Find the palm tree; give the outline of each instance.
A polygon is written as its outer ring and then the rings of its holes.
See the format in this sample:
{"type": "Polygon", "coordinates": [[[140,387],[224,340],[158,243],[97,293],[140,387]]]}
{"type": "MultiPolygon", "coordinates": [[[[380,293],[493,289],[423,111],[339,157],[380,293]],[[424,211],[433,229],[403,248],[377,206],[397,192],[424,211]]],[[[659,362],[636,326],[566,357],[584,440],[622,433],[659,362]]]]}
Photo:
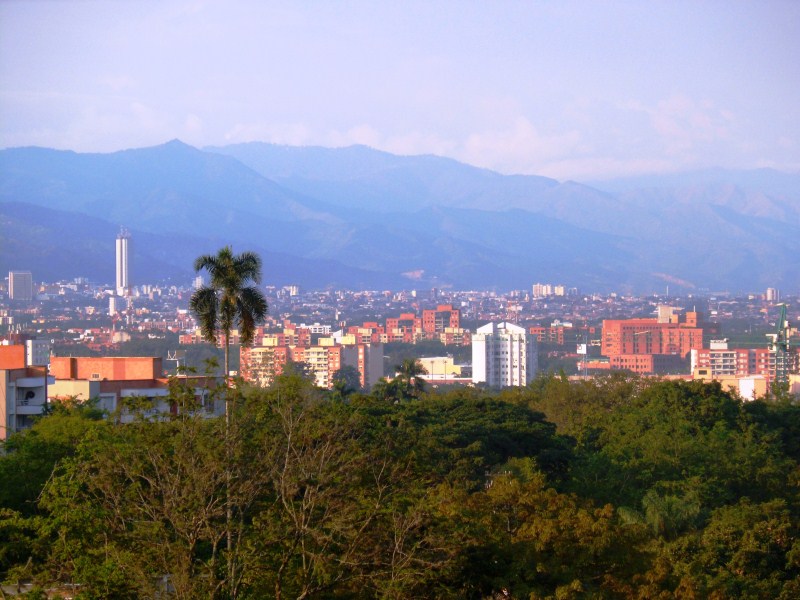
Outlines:
{"type": "Polygon", "coordinates": [[[404,389],[402,393],[407,398],[414,397],[418,397],[425,391],[425,382],[421,375],[427,374],[427,371],[418,359],[404,359],[402,364],[395,367],[397,374],[396,379],[404,389]]]}
{"type": "Polygon", "coordinates": [[[252,284],[259,284],[261,280],[261,258],[256,254],[248,251],[235,256],[230,246],[225,246],[215,255],[204,255],[197,258],[194,265],[196,271],[206,270],[210,277],[209,285],[196,290],[190,301],[190,308],[199,320],[202,335],[206,340],[216,343],[218,330],[224,335],[224,378],[226,394],[225,399],[225,430],[227,462],[226,509],[226,532],[228,556],[228,581],[231,598],[236,596],[236,572],[233,554],[231,486],[232,478],[231,468],[232,452],[230,433],[231,416],[228,378],[230,371],[229,357],[231,332],[234,326],[238,328],[241,345],[249,345],[253,341],[256,325],[265,319],[268,309],[267,302],[262,292],[252,284]]]}
{"type": "Polygon", "coordinates": [[[229,356],[231,330],[238,328],[241,345],[247,346],[253,341],[256,325],[265,319],[268,309],[267,302],[262,292],[252,284],[259,284],[261,280],[261,258],[256,254],[248,251],[235,256],[230,246],[226,246],[215,255],[204,255],[197,258],[194,265],[195,270],[199,272],[205,269],[210,277],[209,285],[201,287],[192,296],[189,307],[199,320],[202,336],[211,343],[216,343],[219,330],[224,336],[224,374],[226,381],[230,371],[229,356]]]}

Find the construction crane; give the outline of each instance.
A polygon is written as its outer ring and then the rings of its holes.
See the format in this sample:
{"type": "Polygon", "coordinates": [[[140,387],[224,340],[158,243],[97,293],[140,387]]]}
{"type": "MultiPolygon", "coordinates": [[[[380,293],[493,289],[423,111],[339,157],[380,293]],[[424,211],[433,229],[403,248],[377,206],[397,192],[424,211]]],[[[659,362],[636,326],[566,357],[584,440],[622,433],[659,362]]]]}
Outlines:
{"type": "Polygon", "coordinates": [[[775,373],[774,384],[784,385],[788,384],[790,373],[793,369],[794,358],[791,352],[791,329],[787,317],[786,303],[778,305],[782,307],[779,320],[778,318],[776,333],[767,334],[769,341],[769,351],[775,355],[775,373]]]}

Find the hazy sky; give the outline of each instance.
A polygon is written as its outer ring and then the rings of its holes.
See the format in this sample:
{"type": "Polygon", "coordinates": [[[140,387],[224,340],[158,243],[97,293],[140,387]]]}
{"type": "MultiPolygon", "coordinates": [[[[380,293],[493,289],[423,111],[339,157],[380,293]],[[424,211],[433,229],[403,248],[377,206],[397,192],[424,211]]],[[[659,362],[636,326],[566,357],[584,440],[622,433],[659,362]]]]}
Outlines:
{"type": "Polygon", "coordinates": [[[160,144],[175,137],[196,146],[257,140],[298,145],[343,146],[358,143],[400,154],[437,153],[506,173],[542,174],[562,179],[588,179],[705,167],[800,169],[800,1],[555,1],[551,2],[457,1],[286,2],[0,1],[0,147],[35,145],[83,151],[106,151],[160,144]]]}

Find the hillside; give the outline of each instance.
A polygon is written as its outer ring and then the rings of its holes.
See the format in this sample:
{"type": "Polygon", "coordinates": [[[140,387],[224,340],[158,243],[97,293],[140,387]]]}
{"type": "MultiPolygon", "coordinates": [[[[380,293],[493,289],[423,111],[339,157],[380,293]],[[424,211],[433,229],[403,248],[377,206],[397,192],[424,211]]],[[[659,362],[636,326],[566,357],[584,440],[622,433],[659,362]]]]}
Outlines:
{"type": "Polygon", "coordinates": [[[653,291],[665,288],[753,290],[770,286],[792,290],[800,279],[800,199],[792,193],[796,176],[774,172],[716,172],[705,178],[695,174],[604,183],[602,188],[532,176],[507,176],[435,156],[401,157],[359,146],[338,149],[285,147],[257,143],[199,150],[176,140],[159,146],[104,154],[82,154],[38,148],[0,150],[0,200],[3,210],[0,268],[28,268],[43,274],[74,272],[77,266],[110,279],[113,237],[121,224],[135,232],[144,278],[188,277],[192,257],[228,244],[265,253],[268,279],[300,282],[309,287],[390,287],[526,288],[534,281],[557,281],[589,291],[653,291]],[[61,232],[80,231],[79,240],[67,247],[61,232]]]}

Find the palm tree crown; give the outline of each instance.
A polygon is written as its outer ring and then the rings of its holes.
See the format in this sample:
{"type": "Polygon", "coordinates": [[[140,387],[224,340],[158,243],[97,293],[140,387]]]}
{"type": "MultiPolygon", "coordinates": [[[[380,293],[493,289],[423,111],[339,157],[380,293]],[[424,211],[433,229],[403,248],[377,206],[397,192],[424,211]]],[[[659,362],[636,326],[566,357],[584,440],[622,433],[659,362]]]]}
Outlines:
{"type": "Polygon", "coordinates": [[[428,372],[418,359],[404,359],[402,364],[395,367],[397,374],[396,379],[402,388],[402,393],[408,397],[418,397],[425,391],[425,381],[420,377],[428,372]]]}
{"type": "Polygon", "coordinates": [[[207,270],[211,282],[195,291],[190,301],[190,309],[198,318],[202,335],[207,341],[216,342],[218,330],[224,334],[225,363],[226,377],[229,370],[229,362],[228,353],[231,331],[235,326],[239,331],[240,341],[244,346],[252,343],[257,324],[265,319],[268,309],[267,302],[262,292],[252,284],[259,284],[261,280],[261,259],[256,253],[244,252],[235,256],[230,246],[225,246],[215,255],[204,255],[197,258],[194,265],[196,271],[207,270]]]}

